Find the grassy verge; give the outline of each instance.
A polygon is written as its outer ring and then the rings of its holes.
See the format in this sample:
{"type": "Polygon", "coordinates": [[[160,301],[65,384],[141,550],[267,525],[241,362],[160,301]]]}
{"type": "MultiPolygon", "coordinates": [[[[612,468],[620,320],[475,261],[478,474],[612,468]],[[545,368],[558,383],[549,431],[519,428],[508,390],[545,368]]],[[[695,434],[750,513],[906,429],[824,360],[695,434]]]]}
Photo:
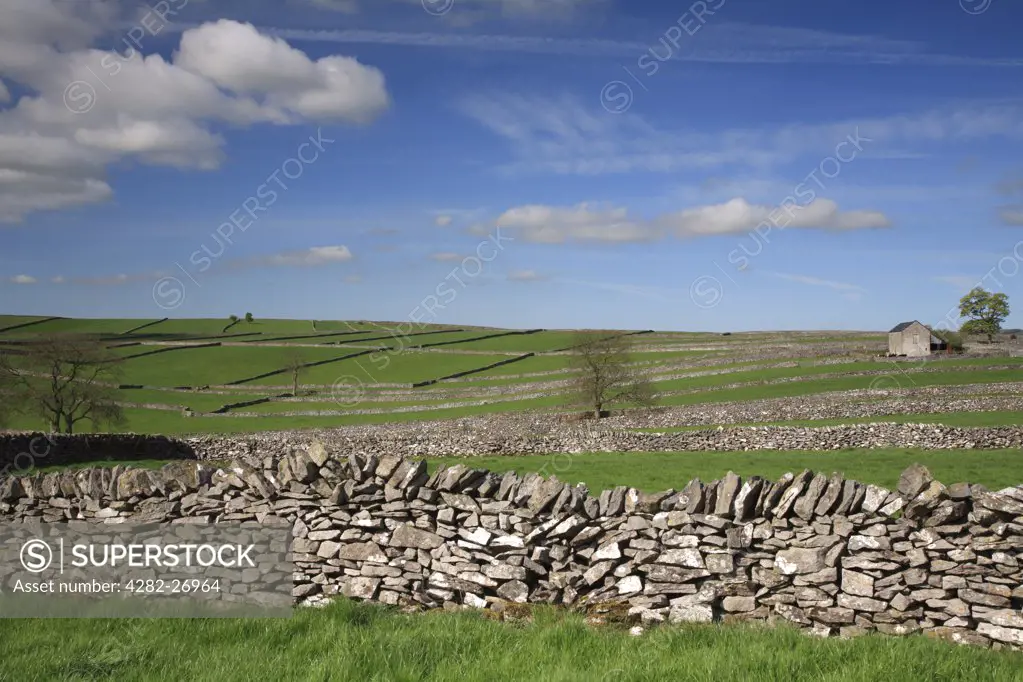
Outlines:
{"type": "Polygon", "coordinates": [[[677,679],[722,682],[730,680],[842,682],[849,680],[971,680],[975,682],[1019,679],[1023,655],[950,645],[920,636],[901,638],[872,635],[848,641],[816,639],[790,628],[700,625],[656,628],[638,638],[619,627],[589,628],[580,617],[540,608],[531,624],[517,625],[494,622],[472,612],[403,615],[381,607],[343,602],[321,610],[302,610],[290,619],[268,620],[209,619],[89,620],[10,620],[0,622],[5,669],[19,680],[255,680],[368,680],[495,681],[518,680],[618,682],[677,679]]]}
{"type": "MultiPolygon", "coordinates": [[[[978,369],[970,371],[919,373],[908,376],[903,374],[873,375],[838,377],[718,389],[678,395],[668,395],[658,402],[662,405],[682,405],[755,400],[788,397],[796,397],[836,391],[866,390],[872,387],[883,389],[905,389],[941,386],[1018,382],[1023,380],[1023,373],[1018,370],[987,370],[978,369]]],[[[698,386],[662,382],[654,385],[655,390],[681,390],[698,386]]],[[[730,383],[744,380],[735,375],[722,383],[730,383]]]]}
{"type": "Polygon", "coordinates": [[[1016,450],[979,450],[852,449],[835,451],[684,452],[563,454],[508,457],[441,458],[428,460],[431,471],[441,466],[459,463],[496,472],[540,472],[570,483],[584,482],[592,492],[623,485],[651,492],[682,487],[695,477],[705,482],[718,479],[731,470],[745,477],[757,475],[774,481],[785,473],[808,469],[829,474],[836,471],[858,481],[894,488],[902,471],[916,461],[928,467],[937,479],[947,484],[964,481],[981,484],[996,489],[1023,483],[1023,454],[1016,450]]]}

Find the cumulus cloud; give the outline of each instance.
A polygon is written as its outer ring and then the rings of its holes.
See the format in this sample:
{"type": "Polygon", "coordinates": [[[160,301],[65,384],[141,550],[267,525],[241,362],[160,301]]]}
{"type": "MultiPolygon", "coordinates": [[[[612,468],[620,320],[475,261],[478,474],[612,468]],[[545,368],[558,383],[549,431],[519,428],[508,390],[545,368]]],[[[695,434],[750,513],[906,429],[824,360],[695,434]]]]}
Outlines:
{"type": "MultiPolygon", "coordinates": [[[[390,106],[383,73],[348,56],[331,55],[314,60],[281,39],[262,34],[251,25],[223,19],[183,31],[178,47],[169,60],[158,54],[142,55],[127,42],[117,43],[122,52],[92,49],[97,41],[118,37],[114,32],[125,14],[118,0],[4,0],[3,21],[0,25],[0,77],[28,92],[0,113],[0,222],[17,222],[34,211],[59,209],[108,201],[114,194],[104,171],[110,164],[126,161],[188,169],[215,169],[224,161],[224,138],[214,130],[224,126],[279,125],[342,122],[366,125],[390,106]]],[[[5,85],[0,97],[11,95],[5,85]]]]}
{"type": "MultiPolygon", "coordinates": [[[[672,235],[682,239],[746,233],[765,223],[772,225],[772,229],[816,229],[834,231],[887,228],[891,223],[884,214],[876,211],[841,211],[835,202],[825,199],[817,199],[805,205],[791,204],[784,207],[753,205],[740,197],[725,203],[696,207],[647,219],[630,216],[626,208],[583,203],[572,207],[529,205],[510,209],[497,218],[495,223],[498,227],[518,232],[525,241],[555,244],[569,242],[635,242],[656,241],[672,235]]],[[[484,230],[485,226],[476,225],[475,232],[484,230]]]]}
{"type": "Polygon", "coordinates": [[[10,282],[16,284],[21,284],[25,285],[30,284],[34,284],[38,281],[34,277],[27,275],[23,274],[19,274],[14,276],[9,279],[10,282]]]}
{"type": "Polygon", "coordinates": [[[434,221],[435,225],[441,227],[446,227],[452,223],[452,216],[448,215],[438,215],[434,221]]]}

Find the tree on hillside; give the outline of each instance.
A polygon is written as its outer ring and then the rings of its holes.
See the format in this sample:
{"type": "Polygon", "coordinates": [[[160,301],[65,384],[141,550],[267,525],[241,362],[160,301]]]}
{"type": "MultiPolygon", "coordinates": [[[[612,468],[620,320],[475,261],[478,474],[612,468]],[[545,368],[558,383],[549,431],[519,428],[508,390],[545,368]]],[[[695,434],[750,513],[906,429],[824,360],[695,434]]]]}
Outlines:
{"type": "Polygon", "coordinates": [[[969,320],[961,326],[962,334],[986,335],[989,343],[993,341],[994,336],[1000,332],[1002,324],[1010,312],[1007,294],[1001,293],[991,293],[977,286],[961,299],[959,307],[961,316],[969,320]]]}
{"type": "Polygon", "coordinates": [[[293,395],[298,396],[299,382],[300,375],[305,366],[306,361],[299,352],[295,351],[287,356],[285,363],[285,367],[292,377],[293,383],[293,395]]]}
{"type": "Polygon", "coordinates": [[[634,403],[646,406],[653,404],[653,392],[649,382],[627,363],[631,345],[623,337],[597,336],[591,333],[581,333],[576,337],[569,363],[570,367],[576,370],[570,390],[577,401],[591,410],[595,419],[600,419],[606,407],[621,403],[634,403]]]}
{"type": "Polygon", "coordinates": [[[0,355],[0,371],[12,406],[18,411],[36,414],[44,419],[52,432],[72,434],[77,424],[87,420],[95,429],[108,424],[119,425],[125,423],[123,411],[116,401],[116,386],[120,377],[120,357],[106,350],[98,340],[89,337],[61,335],[42,338],[23,347],[24,352],[16,357],[10,354],[0,355]]]}
{"type": "Polygon", "coordinates": [[[244,318],[245,322],[248,323],[252,323],[254,320],[253,314],[250,312],[246,312],[244,318]]]}
{"type": "Polygon", "coordinates": [[[235,324],[239,322],[239,317],[236,315],[233,314],[229,315],[229,322],[233,324],[235,324]]]}

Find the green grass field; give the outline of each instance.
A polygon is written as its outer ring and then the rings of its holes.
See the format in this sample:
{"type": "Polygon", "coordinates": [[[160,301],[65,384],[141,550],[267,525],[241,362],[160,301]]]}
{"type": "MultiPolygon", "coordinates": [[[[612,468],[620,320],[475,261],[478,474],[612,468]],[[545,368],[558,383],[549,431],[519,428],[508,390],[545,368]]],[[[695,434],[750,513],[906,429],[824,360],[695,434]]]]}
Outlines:
{"type": "MultiPolygon", "coordinates": [[[[331,386],[342,377],[353,377],[362,383],[386,383],[411,384],[481,367],[507,359],[509,356],[497,355],[455,354],[408,350],[400,352],[386,352],[374,353],[330,364],[303,370],[301,379],[304,384],[311,385],[331,386]]],[[[290,385],[290,376],[280,375],[254,381],[251,385],[290,385]]]]}
{"type": "MultiPolygon", "coordinates": [[[[282,368],[286,363],[286,357],[293,353],[299,355],[307,362],[319,361],[342,357],[347,354],[343,349],[296,347],[288,350],[277,347],[232,346],[226,347],[192,348],[167,352],[124,361],[122,383],[149,386],[190,386],[219,385],[282,368]]],[[[278,376],[275,382],[269,383],[290,384],[290,376],[282,381],[278,376]]]]}
{"type": "MultiPolygon", "coordinates": [[[[576,341],[576,332],[557,330],[471,341],[465,339],[500,333],[501,329],[417,326],[412,331],[441,330],[438,334],[399,339],[388,333],[398,323],[316,322],[305,320],[259,320],[238,323],[227,334],[260,332],[260,336],[237,339],[220,336],[227,319],[173,319],[159,322],[121,340],[141,343],[109,351],[124,358],[166,348],[159,340],[203,336],[233,344],[210,348],[184,348],[125,360],[119,383],[161,387],[223,385],[283,368],[294,353],[309,362],[335,359],[356,351],[365,338],[384,337],[367,345],[400,347],[408,344],[463,340],[435,351],[383,351],[302,370],[299,389],[317,393],[317,398],[294,404],[276,402],[245,409],[257,416],[184,418],[180,407],[206,413],[228,404],[290,391],[292,376],[284,372],[236,386],[226,395],[161,391],[120,391],[117,397],[122,403],[167,406],[163,409],[128,408],[129,423],[122,430],[160,432],[170,434],[261,431],[397,421],[443,419],[501,412],[565,410],[568,402],[565,395],[523,398],[544,391],[540,385],[572,378],[568,355],[545,354],[576,341]],[[338,381],[361,382],[366,393],[376,392],[388,385],[407,385],[471,370],[508,359],[521,351],[541,354],[466,377],[416,389],[416,393],[375,402],[341,405],[330,402],[330,387],[338,381]],[[283,417],[281,412],[423,407],[482,400],[489,403],[403,413],[320,417],[283,417]],[[473,389],[511,388],[509,395],[472,395],[473,389]],[[293,341],[272,339],[309,334],[327,335],[293,341]],[[462,390],[455,398],[438,397],[438,392],[462,390]],[[353,336],[329,335],[354,329],[367,331],[353,336]],[[324,345],[333,341],[351,342],[354,346],[324,345]]],[[[804,354],[796,341],[855,343],[872,337],[862,334],[737,334],[726,337],[715,333],[661,333],[632,336],[634,368],[652,378],[662,406],[679,406],[798,397],[873,388],[906,388],[1023,381],[1023,358],[987,358],[895,363],[866,358],[828,365],[818,364],[822,358],[846,356],[820,347],[804,354]],[[776,344],[781,352],[770,357],[744,359],[742,345],[753,342],[760,348],[776,344]],[[704,371],[712,374],[683,378],[657,379],[704,371]],[[993,370],[989,367],[1008,365],[1018,369],[993,370]],[[885,375],[853,375],[868,370],[885,375]]],[[[53,331],[119,334],[147,320],[58,320],[49,321],[4,335],[1,340],[22,340],[53,331]]],[[[1018,424],[1010,415],[948,415],[946,422],[963,425],[1018,424]]],[[[9,423],[14,429],[39,427],[37,417],[18,415],[9,423]]],[[[0,326],[41,318],[0,316],[0,326]]]]}
{"type": "Polygon", "coordinates": [[[539,472],[569,483],[585,482],[593,492],[624,485],[650,492],[681,488],[695,477],[705,482],[720,479],[730,470],[744,477],[757,475],[769,480],[776,480],[785,473],[795,473],[807,469],[828,474],[838,472],[858,481],[894,488],[901,473],[914,462],[928,467],[937,479],[945,483],[963,482],[979,483],[995,489],[1019,484],[1023,479],[1023,454],[1016,450],[960,450],[861,449],[822,452],[804,451],[606,453],[563,454],[507,457],[441,458],[427,460],[432,471],[439,467],[460,463],[497,472],[514,471],[521,473],[539,472]]]}
{"type": "Polygon", "coordinates": [[[791,682],[897,682],[1008,681],[1021,679],[1023,654],[954,646],[919,636],[901,638],[872,635],[846,641],[814,639],[792,628],[731,625],[661,626],[633,638],[622,626],[587,626],[581,616],[545,608],[535,609],[531,623],[496,623],[475,612],[402,615],[389,608],[343,601],[323,609],[301,609],[290,619],[18,620],[0,620],[4,669],[16,680],[192,680],[197,681],[251,680],[428,681],[447,682],[534,680],[540,682],[645,682],[656,680],[791,682]]]}

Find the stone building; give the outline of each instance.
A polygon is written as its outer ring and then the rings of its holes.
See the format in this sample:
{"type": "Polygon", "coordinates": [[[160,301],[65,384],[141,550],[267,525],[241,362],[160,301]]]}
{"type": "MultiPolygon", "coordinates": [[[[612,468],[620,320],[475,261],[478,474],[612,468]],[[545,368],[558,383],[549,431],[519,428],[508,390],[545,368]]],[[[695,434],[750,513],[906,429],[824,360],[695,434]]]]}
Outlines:
{"type": "Polygon", "coordinates": [[[904,322],[891,329],[889,333],[889,354],[899,356],[918,357],[930,355],[933,351],[942,350],[946,347],[946,343],[932,333],[930,329],[918,321],[904,322]]]}

